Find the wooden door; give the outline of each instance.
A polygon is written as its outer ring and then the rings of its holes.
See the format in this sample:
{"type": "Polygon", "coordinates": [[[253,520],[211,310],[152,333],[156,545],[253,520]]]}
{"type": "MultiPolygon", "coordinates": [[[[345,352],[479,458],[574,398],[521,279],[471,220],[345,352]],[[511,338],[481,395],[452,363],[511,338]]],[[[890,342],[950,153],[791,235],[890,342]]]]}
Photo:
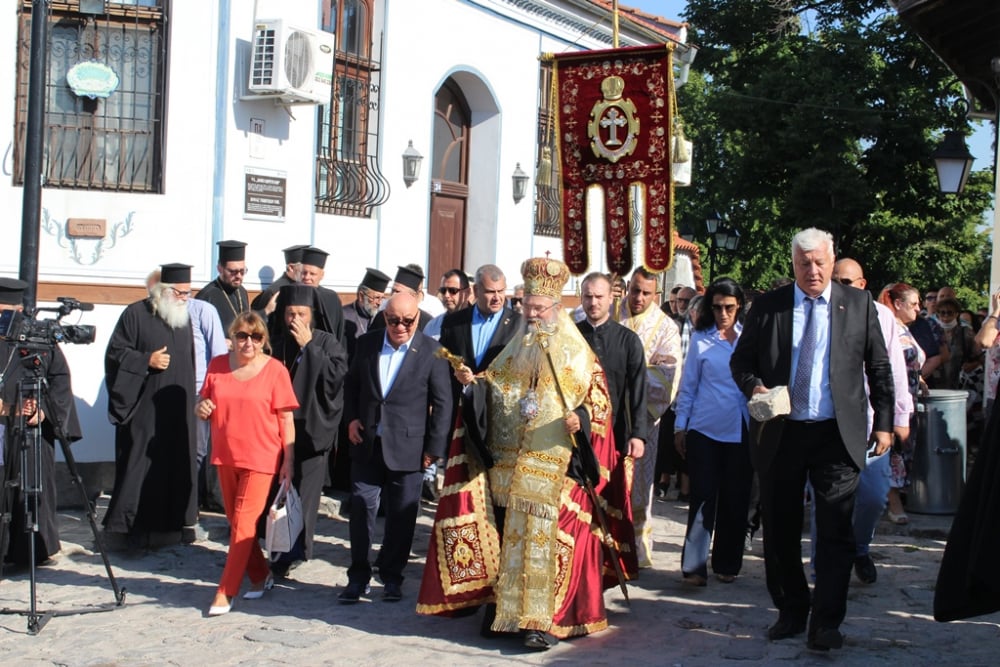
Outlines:
{"type": "Polygon", "coordinates": [[[467,194],[466,189],[455,184],[434,181],[432,186],[429,246],[429,269],[426,287],[428,294],[436,291],[441,276],[447,271],[453,268],[462,268],[465,248],[465,213],[467,194]]]}

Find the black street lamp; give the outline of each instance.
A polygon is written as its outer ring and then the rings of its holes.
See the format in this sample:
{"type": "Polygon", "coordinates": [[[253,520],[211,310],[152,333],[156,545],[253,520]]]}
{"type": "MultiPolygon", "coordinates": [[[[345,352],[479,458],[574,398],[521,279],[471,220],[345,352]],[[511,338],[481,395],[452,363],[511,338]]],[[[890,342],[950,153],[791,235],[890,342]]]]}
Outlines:
{"type": "Polygon", "coordinates": [[[710,275],[712,280],[716,279],[715,260],[717,252],[721,250],[732,252],[736,251],[739,245],[740,237],[739,231],[735,227],[731,227],[718,212],[713,212],[704,219],[708,235],[710,275]]]}

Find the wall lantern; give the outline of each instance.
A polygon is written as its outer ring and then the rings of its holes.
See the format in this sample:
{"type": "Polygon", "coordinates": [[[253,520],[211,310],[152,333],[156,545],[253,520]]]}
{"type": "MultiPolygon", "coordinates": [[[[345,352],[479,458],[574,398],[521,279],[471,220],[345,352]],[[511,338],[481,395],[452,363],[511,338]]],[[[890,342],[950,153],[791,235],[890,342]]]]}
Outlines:
{"type": "Polygon", "coordinates": [[[529,177],[521,168],[518,162],[512,176],[512,185],[513,199],[515,204],[519,203],[525,196],[527,191],[529,177]]]}
{"type": "Polygon", "coordinates": [[[938,179],[939,190],[946,194],[960,194],[964,190],[974,159],[965,142],[963,134],[957,130],[946,131],[943,141],[932,154],[935,163],[938,179]]]}
{"type": "Polygon", "coordinates": [[[412,140],[410,140],[406,149],[402,155],[403,165],[403,178],[407,188],[408,188],[418,179],[419,175],[420,167],[423,156],[414,148],[412,140]]]}

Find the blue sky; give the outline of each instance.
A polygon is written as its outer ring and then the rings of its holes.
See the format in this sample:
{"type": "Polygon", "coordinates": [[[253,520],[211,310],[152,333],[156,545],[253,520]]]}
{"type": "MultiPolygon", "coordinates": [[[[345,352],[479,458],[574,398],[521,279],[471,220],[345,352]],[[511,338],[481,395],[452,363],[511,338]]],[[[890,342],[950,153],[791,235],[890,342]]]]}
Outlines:
{"type": "MultiPolygon", "coordinates": [[[[967,139],[970,151],[976,159],[973,165],[974,170],[990,169],[993,156],[992,146],[993,136],[993,125],[986,121],[969,121],[975,132],[967,139]]],[[[619,0],[620,5],[634,7],[653,14],[674,20],[680,20],[680,15],[686,6],[686,0],[619,0]]],[[[697,68],[697,59],[692,67],[697,68]]]]}

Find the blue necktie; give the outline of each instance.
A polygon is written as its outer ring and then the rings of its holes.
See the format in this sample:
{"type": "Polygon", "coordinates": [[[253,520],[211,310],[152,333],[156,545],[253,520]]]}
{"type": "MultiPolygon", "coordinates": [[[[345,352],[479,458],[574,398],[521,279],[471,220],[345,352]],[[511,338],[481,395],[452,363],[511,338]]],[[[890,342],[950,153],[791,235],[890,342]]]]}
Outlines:
{"type": "Polygon", "coordinates": [[[805,317],[803,331],[799,346],[799,354],[791,394],[791,408],[793,412],[807,412],[809,407],[810,378],[814,361],[816,342],[816,334],[813,319],[813,313],[815,305],[815,299],[806,296],[803,302],[805,317]]]}

